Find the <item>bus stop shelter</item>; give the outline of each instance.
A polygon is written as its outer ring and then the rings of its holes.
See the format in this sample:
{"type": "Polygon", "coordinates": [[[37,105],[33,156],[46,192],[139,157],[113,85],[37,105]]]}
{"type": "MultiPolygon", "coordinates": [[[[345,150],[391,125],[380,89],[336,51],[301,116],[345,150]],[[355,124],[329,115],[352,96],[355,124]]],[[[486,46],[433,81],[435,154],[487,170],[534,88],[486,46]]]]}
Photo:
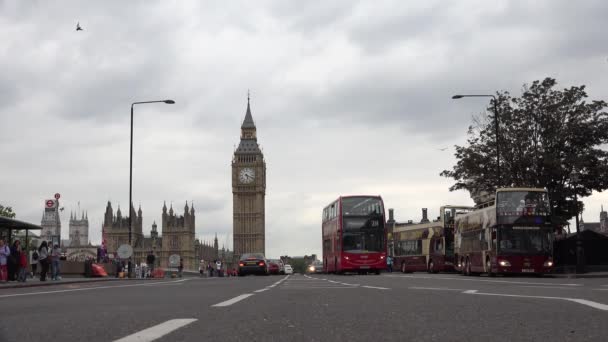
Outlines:
{"type": "Polygon", "coordinates": [[[6,242],[10,245],[12,244],[13,232],[17,230],[25,230],[25,247],[29,250],[29,230],[42,230],[41,226],[18,220],[10,218],[0,216],[0,238],[4,238],[6,242]]]}

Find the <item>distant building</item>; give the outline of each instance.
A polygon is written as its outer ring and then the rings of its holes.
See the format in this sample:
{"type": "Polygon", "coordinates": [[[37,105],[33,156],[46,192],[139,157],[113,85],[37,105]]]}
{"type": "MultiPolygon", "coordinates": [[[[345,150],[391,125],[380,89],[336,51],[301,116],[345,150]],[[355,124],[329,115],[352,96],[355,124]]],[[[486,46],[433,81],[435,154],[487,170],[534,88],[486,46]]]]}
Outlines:
{"type": "MultiPolygon", "coordinates": [[[[143,218],[141,207],[136,213],[132,206],[130,211],[134,217],[132,232],[133,259],[134,263],[145,263],[149,253],[153,253],[156,258],[155,265],[164,268],[169,267],[169,259],[171,255],[179,255],[182,259],[185,270],[198,270],[201,258],[210,261],[231,256],[232,252],[225,250],[220,251],[218,247],[217,236],[213,245],[195,239],[196,225],[195,209],[186,203],[183,216],[174,212],[172,205],[168,209],[165,202],[162,209],[161,231],[159,235],[157,223],[153,223],[150,236],[145,236],[142,232],[142,224],[143,218]]],[[[110,202],[108,202],[103,225],[103,237],[107,252],[115,258],[118,247],[123,244],[128,244],[129,217],[123,217],[119,207],[115,216],[110,202]]]]}
{"type": "Polygon", "coordinates": [[[594,231],[600,233],[608,234],[608,212],[604,211],[602,205],[600,213],[600,222],[585,222],[581,219],[580,223],[579,224],[581,230],[589,230],[594,231]]]}
{"type": "Polygon", "coordinates": [[[61,223],[59,213],[59,201],[56,199],[45,200],[45,206],[41,222],[42,229],[40,238],[46,241],[50,241],[54,244],[60,245],[61,241],[61,223]]]}
{"type": "Polygon", "coordinates": [[[88,245],[89,229],[88,214],[82,211],[80,220],[78,217],[78,213],[70,213],[69,230],[69,240],[68,245],[72,247],[77,246],[84,246],[88,245]]]}

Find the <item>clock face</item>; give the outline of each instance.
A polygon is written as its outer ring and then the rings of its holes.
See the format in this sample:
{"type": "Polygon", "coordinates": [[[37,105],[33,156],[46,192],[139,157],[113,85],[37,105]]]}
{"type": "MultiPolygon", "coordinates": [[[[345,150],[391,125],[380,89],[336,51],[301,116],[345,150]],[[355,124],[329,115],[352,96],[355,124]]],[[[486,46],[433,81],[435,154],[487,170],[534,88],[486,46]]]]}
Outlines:
{"type": "Polygon", "coordinates": [[[249,168],[243,168],[239,173],[239,179],[241,183],[243,183],[247,184],[253,182],[255,178],[255,172],[253,169],[249,168]]]}

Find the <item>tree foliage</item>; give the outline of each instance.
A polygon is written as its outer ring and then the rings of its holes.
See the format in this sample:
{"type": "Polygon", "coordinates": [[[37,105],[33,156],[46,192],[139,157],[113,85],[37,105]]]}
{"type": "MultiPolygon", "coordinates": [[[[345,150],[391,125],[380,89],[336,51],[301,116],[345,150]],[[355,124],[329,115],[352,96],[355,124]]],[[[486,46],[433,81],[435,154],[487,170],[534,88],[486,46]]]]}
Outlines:
{"type": "Polygon", "coordinates": [[[481,191],[494,192],[497,186],[532,187],[546,188],[550,196],[554,214],[567,220],[574,216],[575,208],[572,198],[575,190],[579,197],[589,196],[594,191],[602,191],[608,188],[608,152],[602,149],[602,145],[608,143],[608,114],[603,111],[607,105],[604,101],[588,101],[584,86],[575,86],[561,90],[556,89],[557,81],[551,78],[547,78],[542,81],[535,81],[530,85],[524,85],[522,97],[513,97],[507,92],[498,92],[496,98],[498,109],[499,125],[498,144],[500,148],[500,178],[497,180],[496,141],[494,122],[494,102],[489,103],[488,111],[493,113],[480,115],[469,128],[467,146],[456,146],[457,163],[452,170],[444,170],[441,175],[457,181],[449,190],[466,189],[473,193],[481,191]],[[580,180],[575,181],[570,177],[575,173],[580,180]]]}
{"type": "Polygon", "coordinates": [[[16,214],[13,210],[12,207],[5,207],[2,205],[0,205],[0,216],[11,218],[13,218],[17,215],[16,214]]]}

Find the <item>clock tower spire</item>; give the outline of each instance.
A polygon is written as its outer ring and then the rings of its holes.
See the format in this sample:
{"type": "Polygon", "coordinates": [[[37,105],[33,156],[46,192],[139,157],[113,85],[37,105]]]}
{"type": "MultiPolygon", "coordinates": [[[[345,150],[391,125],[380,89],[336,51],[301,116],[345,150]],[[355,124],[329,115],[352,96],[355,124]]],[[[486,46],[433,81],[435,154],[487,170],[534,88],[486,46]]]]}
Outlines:
{"type": "Polygon", "coordinates": [[[265,253],[265,199],[266,177],[266,166],[263,154],[258,144],[256,126],[251,111],[250,98],[248,93],[246,114],[241,126],[240,142],[233,156],[232,163],[233,220],[233,244],[235,260],[245,253],[265,253]]]}

